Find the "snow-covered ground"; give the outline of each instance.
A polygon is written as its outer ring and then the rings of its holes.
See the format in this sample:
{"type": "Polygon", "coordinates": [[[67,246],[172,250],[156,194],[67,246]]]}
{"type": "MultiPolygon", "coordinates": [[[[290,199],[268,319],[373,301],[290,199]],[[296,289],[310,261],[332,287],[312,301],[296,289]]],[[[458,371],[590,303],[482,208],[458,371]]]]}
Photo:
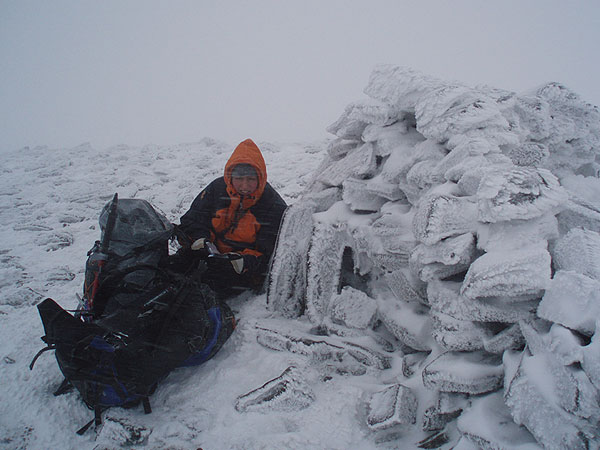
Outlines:
{"type": "Polygon", "coordinates": [[[230,301],[240,324],[221,351],[203,366],[175,370],[151,397],[153,413],[145,416],[141,408],[107,410],[103,427],[79,437],[74,432],[92,417],[75,392],[54,398],[51,391],[63,380],[53,355],[44,354],[29,372],[30,360],[41,347],[42,326],[35,305],[48,295],[71,310],[81,289],[86,252],[99,236],[97,220],[102,205],[114,195],[146,199],[175,223],[204,185],[219,175],[234,146],[207,139],[195,143],[164,147],[115,147],[101,152],[86,144],[72,149],[33,148],[2,155],[0,194],[0,447],[11,448],[285,448],[424,448],[551,448],[598,447],[600,364],[599,318],[600,248],[600,123],[598,111],[559,84],[550,84],[523,95],[486,87],[472,88],[427,77],[407,69],[383,66],[375,70],[365,91],[369,100],[351,103],[329,130],[337,138],[313,144],[258,144],[264,154],[271,183],[291,205],[280,234],[269,297],[244,295],[230,301]]]}

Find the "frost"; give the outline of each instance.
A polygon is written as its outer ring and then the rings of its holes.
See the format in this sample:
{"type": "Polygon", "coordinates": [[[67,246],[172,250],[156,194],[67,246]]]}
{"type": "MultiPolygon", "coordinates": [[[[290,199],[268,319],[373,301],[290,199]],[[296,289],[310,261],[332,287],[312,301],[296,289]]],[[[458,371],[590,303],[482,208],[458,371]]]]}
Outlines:
{"type": "Polygon", "coordinates": [[[475,257],[476,248],[474,234],[467,233],[456,237],[451,237],[430,246],[422,244],[416,247],[411,254],[409,262],[412,272],[417,274],[422,281],[429,281],[446,278],[452,275],[466,271],[475,257]]]}
{"type": "Polygon", "coordinates": [[[529,219],[539,217],[549,212],[557,213],[567,199],[567,193],[560,185],[556,177],[550,172],[543,169],[521,168],[515,168],[509,171],[487,172],[481,181],[477,192],[479,212],[479,219],[483,222],[494,222],[518,219],[529,219]]]}
{"type": "Polygon", "coordinates": [[[592,335],[595,330],[595,323],[600,314],[600,282],[572,271],[559,271],[555,275],[541,301],[537,312],[540,317],[560,324],[588,335],[592,335]]]}
{"type": "Polygon", "coordinates": [[[312,390],[309,386],[300,369],[294,366],[289,366],[282,374],[266,383],[260,387],[249,392],[237,398],[235,408],[238,412],[249,412],[256,411],[265,413],[271,411],[291,412],[301,410],[310,406],[315,401],[315,396],[312,390]]]}
{"type": "Polygon", "coordinates": [[[393,298],[378,298],[378,317],[389,331],[404,344],[413,349],[423,351],[427,351],[431,349],[430,338],[430,320],[423,305],[416,303],[410,303],[404,300],[393,298]]]}
{"type": "Polygon", "coordinates": [[[413,226],[413,230],[415,237],[425,244],[431,245],[445,238],[471,232],[476,229],[477,213],[477,204],[470,199],[465,197],[457,197],[446,195],[432,195],[422,200],[414,217],[413,226]]]}
{"type": "Polygon", "coordinates": [[[572,229],[556,243],[553,253],[553,264],[556,270],[573,271],[586,276],[595,280],[600,281],[600,261],[597,256],[600,255],[600,234],[583,229],[572,229]]]}
{"type": "Polygon", "coordinates": [[[370,429],[375,430],[380,430],[390,428],[399,425],[415,424],[418,403],[415,394],[407,387],[400,384],[396,384],[372,395],[368,405],[367,423],[370,429]]]}
{"type": "Polygon", "coordinates": [[[503,366],[497,357],[488,356],[482,353],[474,352],[466,353],[448,352],[440,355],[425,367],[422,374],[424,384],[427,388],[444,392],[453,392],[475,394],[479,394],[494,391],[502,387],[503,377],[503,366]]]}
{"type": "Polygon", "coordinates": [[[549,285],[550,277],[550,256],[547,250],[542,246],[530,246],[508,252],[500,251],[495,251],[487,253],[475,260],[469,269],[461,288],[461,294],[469,298],[500,296],[508,296],[513,297],[530,295],[534,297],[542,295],[544,289],[549,285]]]}
{"type": "Polygon", "coordinates": [[[480,448],[498,449],[542,450],[535,439],[524,427],[520,427],[513,422],[510,412],[504,403],[501,392],[496,392],[474,400],[471,406],[459,418],[457,422],[458,430],[466,437],[480,448]]]}
{"type": "Polygon", "coordinates": [[[368,296],[363,292],[346,285],[340,293],[333,296],[330,301],[330,317],[333,322],[339,324],[352,328],[363,329],[369,328],[374,324],[377,307],[376,301],[368,296]]]}
{"type": "Polygon", "coordinates": [[[578,388],[575,380],[566,367],[557,364],[546,354],[531,356],[523,353],[517,362],[511,355],[505,356],[505,365],[513,366],[507,373],[505,384],[504,398],[516,423],[524,425],[545,448],[577,448],[586,449],[600,444],[596,432],[598,428],[597,419],[589,422],[571,413],[578,409],[578,388]]]}

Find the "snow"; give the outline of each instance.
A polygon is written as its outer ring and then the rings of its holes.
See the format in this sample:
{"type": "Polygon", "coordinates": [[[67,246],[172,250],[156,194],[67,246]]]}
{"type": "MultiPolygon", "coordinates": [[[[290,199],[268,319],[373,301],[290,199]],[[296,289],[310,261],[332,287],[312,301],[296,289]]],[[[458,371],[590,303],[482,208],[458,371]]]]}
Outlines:
{"type": "Polygon", "coordinates": [[[285,214],[266,295],[243,294],[229,301],[240,325],[215,357],[200,367],[174,370],[151,397],[153,413],[145,416],[140,408],[107,410],[103,427],[78,437],[74,432],[93,416],[74,392],[55,397],[51,394],[62,378],[52,354],[42,355],[31,372],[27,366],[42,344],[43,331],[35,305],[48,296],[72,310],[81,291],[86,253],[99,237],[98,217],[103,206],[117,191],[120,198],[144,198],[175,224],[201,189],[220,174],[234,146],[211,139],[171,146],[115,147],[99,151],[87,143],[71,149],[29,148],[2,155],[0,194],[0,448],[344,448],[414,448],[420,445],[442,448],[597,448],[600,423],[600,312],[598,298],[600,211],[600,116],[597,109],[557,82],[524,94],[439,80],[406,67],[376,66],[364,91],[368,98],[351,102],[329,129],[334,138],[316,143],[258,143],[266,160],[270,181],[291,206],[285,214]]]}

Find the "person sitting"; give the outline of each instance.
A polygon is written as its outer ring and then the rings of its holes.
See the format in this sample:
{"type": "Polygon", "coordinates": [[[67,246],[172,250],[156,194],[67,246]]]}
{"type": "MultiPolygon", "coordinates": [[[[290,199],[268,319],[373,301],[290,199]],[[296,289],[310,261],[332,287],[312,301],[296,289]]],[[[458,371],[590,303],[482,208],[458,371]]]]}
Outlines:
{"type": "Polygon", "coordinates": [[[177,265],[186,270],[199,264],[201,260],[206,262],[208,270],[201,277],[220,296],[229,297],[249,288],[260,292],[269,268],[270,259],[273,253],[283,214],[288,205],[267,181],[267,170],[261,151],[250,138],[238,144],[225,166],[224,175],[211,182],[193,201],[190,208],[180,219],[179,231],[186,237],[178,239],[182,247],[177,254],[177,265]]]}

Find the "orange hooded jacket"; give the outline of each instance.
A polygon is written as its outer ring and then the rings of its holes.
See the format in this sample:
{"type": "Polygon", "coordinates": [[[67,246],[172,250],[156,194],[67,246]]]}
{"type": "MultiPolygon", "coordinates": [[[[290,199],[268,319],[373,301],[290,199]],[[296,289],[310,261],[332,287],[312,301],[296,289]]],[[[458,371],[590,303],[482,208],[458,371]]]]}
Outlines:
{"type": "Polygon", "coordinates": [[[216,244],[221,253],[236,252],[244,256],[244,267],[251,271],[255,270],[266,271],[269,259],[273,252],[282,216],[286,206],[285,202],[267,181],[267,172],[264,159],[257,145],[252,140],[248,139],[238,145],[226,164],[223,177],[216,179],[197,196],[189,211],[182,216],[180,228],[193,241],[200,238],[205,238],[216,244]],[[255,170],[258,177],[258,186],[255,192],[245,197],[238,193],[233,186],[231,176],[234,167],[240,164],[250,164],[255,170]]]}

